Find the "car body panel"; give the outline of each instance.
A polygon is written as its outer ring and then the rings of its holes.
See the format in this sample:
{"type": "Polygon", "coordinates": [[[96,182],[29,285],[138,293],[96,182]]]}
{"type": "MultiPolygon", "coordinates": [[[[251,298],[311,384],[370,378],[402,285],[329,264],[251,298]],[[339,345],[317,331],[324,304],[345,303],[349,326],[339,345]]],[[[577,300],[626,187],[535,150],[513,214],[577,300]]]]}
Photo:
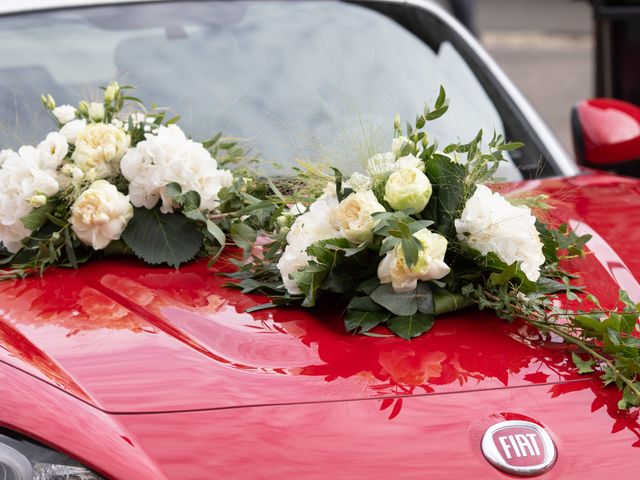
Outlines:
{"type": "MultiPolygon", "coordinates": [[[[113,413],[162,412],[304,402],[347,400],[409,394],[432,394],[511,387],[576,379],[576,375],[561,344],[554,339],[541,339],[538,333],[520,324],[507,325],[489,313],[468,309],[440,317],[431,332],[409,342],[393,336],[373,337],[345,334],[341,321],[341,306],[330,300],[316,310],[285,308],[246,313],[246,309],[269,301],[260,295],[245,295],[224,285],[229,281],[217,271],[231,268],[227,258],[210,271],[204,262],[194,262],[178,270],[145,266],[134,259],[108,258],[75,270],[57,269],[41,277],[0,283],[0,360],[36,376],[101,409],[113,413]]],[[[520,193],[548,193],[554,208],[545,214],[552,223],[568,222],[578,231],[594,235],[592,254],[570,264],[592,292],[611,304],[621,287],[637,298],[640,292],[634,273],[640,271],[640,260],[635,252],[640,230],[629,228],[628,221],[640,216],[640,183],[613,175],[600,174],[562,179],[526,182],[508,187],[520,193]]]]}

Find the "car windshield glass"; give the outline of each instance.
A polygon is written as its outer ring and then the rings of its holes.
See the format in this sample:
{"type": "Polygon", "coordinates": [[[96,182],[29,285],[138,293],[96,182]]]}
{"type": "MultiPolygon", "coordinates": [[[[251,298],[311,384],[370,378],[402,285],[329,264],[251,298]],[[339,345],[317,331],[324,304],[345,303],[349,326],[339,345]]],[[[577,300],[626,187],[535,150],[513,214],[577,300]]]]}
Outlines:
{"type": "MultiPolygon", "coordinates": [[[[59,104],[72,103],[80,96],[99,99],[99,87],[113,80],[136,86],[136,97],[172,108],[182,116],[181,125],[193,137],[203,141],[219,131],[244,140],[263,160],[264,173],[274,173],[274,162],[288,171],[300,160],[329,163],[348,172],[360,167],[369,155],[389,150],[395,113],[410,121],[422,111],[425,101],[434,102],[442,83],[452,100],[448,114],[430,125],[429,133],[443,144],[471,140],[481,127],[489,140],[494,131],[505,134],[505,123],[517,121],[502,115],[478,77],[441,29],[426,34],[439,37],[426,42],[379,6],[325,1],[253,2],[199,2],[159,3],[73,9],[0,17],[0,146],[13,148],[24,143],[37,143],[51,127],[50,120],[36,102],[41,93],[51,93],[59,104]]],[[[543,154],[531,147],[500,169],[501,177],[511,180],[522,179],[523,163],[539,162],[543,154]]],[[[411,8],[403,5],[387,6],[393,9],[411,8]]]]}

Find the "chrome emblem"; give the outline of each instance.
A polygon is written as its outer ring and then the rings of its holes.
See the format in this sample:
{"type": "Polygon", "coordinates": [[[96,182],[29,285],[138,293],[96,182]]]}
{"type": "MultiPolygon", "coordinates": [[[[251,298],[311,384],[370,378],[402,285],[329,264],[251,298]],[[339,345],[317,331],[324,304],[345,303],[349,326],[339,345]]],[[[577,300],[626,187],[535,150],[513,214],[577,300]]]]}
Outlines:
{"type": "Polygon", "coordinates": [[[500,470],[517,476],[533,476],[543,473],[552,467],[556,459],[556,448],[549,434],[541,427],[534,423],[526,421],[505,421],[490,426],[483,436],[481,445],[484,456],[491,464],[500,470]]]}

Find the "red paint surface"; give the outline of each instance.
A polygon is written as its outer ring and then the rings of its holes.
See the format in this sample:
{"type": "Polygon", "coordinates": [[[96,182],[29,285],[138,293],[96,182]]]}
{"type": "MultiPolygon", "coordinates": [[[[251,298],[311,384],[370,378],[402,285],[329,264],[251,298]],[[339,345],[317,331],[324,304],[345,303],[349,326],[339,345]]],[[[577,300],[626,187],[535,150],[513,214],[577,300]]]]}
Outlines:
{"type": "MultiPolygon", "coordinates": [[[[243,310],[266,300],[223,287],[225,280],[198,262],[182,269],[150,268],[132,259],[108,259],[74,270],[56,270],[40,278],[0,283],[0,424],[25,433],[66,452],[115,479],[277,478],[286,475],[302,478],[423,478],[427,471],[436,478],[505,478],[483,459],[479,439],[490,424],[506,419],[522,418],[539,422],[550,432],[560,452],[557,464],[544,478],[584,478],[583,471],[631,479],[640,464],[638,414],[617,411],[618,392],[577,375],[561,343],[518,324],[508,325],[485,312],[469,309],[439,318],[431,333],[409,342],[393,337],[348,336],[342,329],[339,306],[325,305],[316,311],[281,309],[245,314],[243,310]]],[[[590,290],[608,304],[614,303],[619,286],[633,290],[640,267],[640,220],[640,181],[602,174],[510,185],[510,190],[551,193],[555,207],[545,220],[555,223],[571,221],[575,228],[588,228],[598,236],[591,255],[572,264],[590,290]]]]}
{"type": "Polygon", "coordinates": [[[605,166],[622,162],[640,159],[640,108],[630,103],[613,99],[599,98],[580,102],[576,107],[583,134],[585,160],[588,165],[596,166],[605,166]]]}

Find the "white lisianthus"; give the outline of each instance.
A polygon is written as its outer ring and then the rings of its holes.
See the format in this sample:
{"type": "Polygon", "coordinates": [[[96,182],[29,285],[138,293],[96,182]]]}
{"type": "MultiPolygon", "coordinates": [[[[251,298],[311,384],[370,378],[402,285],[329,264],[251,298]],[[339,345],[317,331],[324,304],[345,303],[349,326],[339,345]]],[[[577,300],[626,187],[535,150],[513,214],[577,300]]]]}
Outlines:
{"type": "Polygon", "coordinates": [[[69,150],[66,138],[58,132],[52,132],[47,135],[45,140],[40,143],[37,147],[40,155],[41,163],[45,168],[55,169],[60,165],[66,156],[69,150]]]}
{"type": "Polygon", "coordinates": [[[354,172],[345,184],[345,186],[350,188],[357,192],[365,191],[371,189],[373,183],[371,178],[367,175],[362,174],[358,172],[354,172]]]}
{"type": "Polygon", "coordinates": [[[335,215],[337,225],[340,229],[341,235],[351,242],[357,244],[370,240],[373,236],[373,229],[377,223],[371,214],[385,211],[384,207],[378,202],[374,193],[370,190],[366,191],[353,193],[341,201],[335,215]]]}
{"type": "Polygon", "coordinates": [[[66,104],[67,105],[62,105],[57,107],[52,110],[52,113],[60,124],[63,125],[75,119],[77,111],[76,108],[70,105],[66,104]]]}
{"type": "Polygon", "coordinates": [[[104,104],[96,102],[91,102],[88,107],[88,114],[91,120],[95,122],[99,122],[103,120],[105,115],[105,111],[104,104]]]}
{"type": "Polygon", "coordinates": [[[105,180],[98,180],[80,195],[71,208],[71,217],[70,221],[73,230],[81,241],[97,250],[105,249],[111,241],[119,239],[133,215],[133,208],[129,201],[129,197],[118,191],[116,187],[105,180]]]}
{"type": "Polygon", "coordinates": [[[385,186],[385,199],[394,210],[402,210],[412,208],[416,212],[421,212],[426,206],[432,194],[432,186],[429,180],[425,174],[416,168],[409,167],[393,172],[389,177],[385,186]]]}
{"type": "Polygon", "coordinates": [[[97,123],[87,125],[84,129],[77,137],[75,144],[75,150],[72,156],[74,162],[84,173],[94,168],[98,178],[104,178],[112,176],[118,173],[118,163],[124,155],[130,143],[130,138],[124,131],[112,125],[97,123]]]}
{"type": "Polygon", "coordinates": [[[415,168],[423,172],[425,171],[425,163],[419,158],[412,155],[408,155],[399,158],[394,165],[394,170],[398,171],[407,168],[415,168]]]}
{"type": "Polygon", "coordinates": [[[374,177],[380,177],[385,175],[392,171],[393,171],[396,159],[394,154],[390,152],[382,154],[377,154],[370,158],[367,162],[367,172],[369,176],[374,177]]]}
{"type": "Polygon", "coordinates": [[[172,199],[165,192],[166,185],[173,182],[178,183],[184,192],[195,191],[201,196],[201,210],[214,210],[219,204],[218,194],[223,187],[229,187],[234,182],[231,171],[217,169],[217,162],[203,146],[202,144],[187,138],[181,129],[176,125],[160,126],[157,135],[147,134],[146,140],[141,142],[134,148],[129,150],[121,162],[121,172],[130,183],[129,192],[133,205],[137,207],[153,208],[160,199],[162,202],[161,211],[165,213],[172,212],[174,207],[172,199]]]}
{"type": "Polygon", "coordinates": [[[44,168],[38,150],[30,146],[22,146],[18,153],[14,152],[4,153],[5,158],[0,173],[0,242],[13,254],[22,248],[22,241],[31,234],[31,230],[27,229],[22,222],[22,218],[30,213],[40,202],[41,198],[33,198],[41,195],[45,197],[55,195],[59,189],[55,170],[44,168]]]}
{"type": "Polygon", "coordinates": [[[341,236],[340,231],[335,222],[338,205],[334,185],[330,184],[322,195],[310,206],[308,211],[296,218],[287,236],[287,245],[277,265],[283,280],[286,290],[293,295],[302,293],[297,284],[290,276],[306,266],[311,258],[306,252],[307,248],[318,241],[341,236]]]}
{"type": "Polygon", "coordinates": [[[76,166],[72,164],[66,164],[61,168],[61,173],[72,179],[75,182],[82,180],[84,176],[84,172],[76,166]]]}
{"type": "Polygon", "coordinates": [[[64,136],[69,144],[74,145],[76,142],[78,136],[86,129],[87,123],[85,119],[77,119],[71,121],[67,123],[60,129],[60,133],[64,136]]]}
{"type": "Polygon", "coordinates": [[[407,266],[401,244],[388,252],[378,267],[378,278],[382,284],[391,283],[394,291],[399,292],[405,292],[413,290],[417,287],[417,282],[441,279],[450,272],[450,268],[444,261],[447,248],[447,242],[446,238],[425,228],[415,233],[414,236],[419,240],[423,247],[420,252],[417,263],[410,268],[407,266]]]}
{"type": "Polygon", "coordinates": [[[105,91],[104,97],[106,102],[111,102],[115,99],[118,94],[120,90],[119,84],[116,82],[111,83],[113,84],[108,85],[105,91]]]}
{"type": "Polygon", "coordinates": [[[46,205],[47,201],[47,197],[46,196],[41,194],[39,194],[32,196],[29,200],[29,204],[34,208],[38,208],[43,206],[46,205]]]}
{"type": "Polygon", "coordinates": [[[393,138],[391,146],[391,150],[395,157],[400,157],[400,156],[407,145],[414,146],[414,143],[405,136],[399,136],[401,137],[393,138]]]}
{"type": "Polygon", "coordinates": [[[520,263],[520,267],[529,280],[536,282],[540,276],[540,267],[544,264],[545,258],[542,250],[543,246],[535,225],[536,220],[528,207],[515,207],[498,193],[494,193],[487,187],[483,185],[478,185],[473,195],[467,202],[462,212],[460,219],[455,220],[455,226],[458,238],[484,255],[493,252],[504,262],[509,265],[516,261],[520,263]]]}

